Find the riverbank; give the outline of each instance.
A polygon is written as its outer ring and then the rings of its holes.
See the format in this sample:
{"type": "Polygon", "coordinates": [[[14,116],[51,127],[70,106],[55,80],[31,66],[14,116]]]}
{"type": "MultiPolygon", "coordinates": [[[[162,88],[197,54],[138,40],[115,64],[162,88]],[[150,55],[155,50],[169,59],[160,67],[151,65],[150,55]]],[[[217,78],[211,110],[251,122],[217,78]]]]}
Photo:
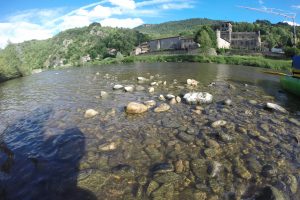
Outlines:
{"type": "Polygon", "coordinates": [[[94,61],[89,64],[96,65],[116,64],[119,63],[128,63],[143,62],[147,63],[164,62],[189,62],[210,63],[223,64],[240,65],[251,66],[271,69],[281,71],[289,71],[291,67],[291,60],[283,60],[271,59],[258,56],[214,56],[192,55],[146,55],[142,56],[133,56],[125,57],[121,59],[110,58],[99,61],[94,61]]]}

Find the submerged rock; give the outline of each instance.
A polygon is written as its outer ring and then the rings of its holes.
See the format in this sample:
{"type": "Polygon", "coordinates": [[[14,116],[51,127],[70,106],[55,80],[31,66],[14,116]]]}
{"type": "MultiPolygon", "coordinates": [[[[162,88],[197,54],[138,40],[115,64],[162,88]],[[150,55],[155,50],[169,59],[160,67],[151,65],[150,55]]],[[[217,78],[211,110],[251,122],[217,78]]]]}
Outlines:
{"type": "Polygon", "coordinates": [[[164,112],[169,110],[170,108],[170,106],[168,104],[164,103],[158,106],[158,107],[154,109],[154,112],[158,112],[156,113],[160,112],[164,112]]]}
{"type": "Polygon", "coordinates": [[[260,199],[263,200],[286,200],[285,196],[284,195],[281,191],[274,187],[270,185],[267,186],[263,188],[257,193],[253,199],[260,200],[260,199]]]}
{"type": "Polygon", "coordinates": [[[221,163],[214,161],[210,161],[212,162],[209,162],[208,168],[208,172],[211,177],[215,177],[216,176],[220,173],[222,165],[221,163]]]}
{"type": "Polygon", "coordinates": [[[123,172],[128,173],[134,173],[135,171],[134,167],[131,166],[127,164],[120,164],[116,166],[111,169],[112,172],[115,173],[121,173],[119,172],[125,173],[123,172]]]}
{"type": "Polygon", "coordinates": [[[180,132],[182,133],[179,133],[177,137],[184,142],[189,143],[193,142],[194,140],[194,136],[192,135],[190,135],[184,132],[180,132]]]}
{"type": "Polygon", "coordinates": [[[174,166],[170,163],[161,163],[154,165],[151,170],[154,174],[160,174],[169,172],[173,172],[174,170],[174,166]]]}
{"type": "Polygon", "coordinates": [[[148,109],[148,107],[143,104],[134,102],[130,102],[127,106],[126,108],[126,112],[130,114],[140,114],[146,112],[148,109]]]}
{"type": "Polygon", "coordinates": [[[288,113],[287,110],[280,106],[276,104],[272,103],[266,103],[265,108],[268,109],[278,111],[284,113],[288,113]]]}
{"type": "Polygon", "coordinates": [[[203,179],[208,176],[207,171],[207,167],[205,159],[196,159],[191,162],[191,169],[195,176],[201,179],[203,179]]]}
{"type": "Polygon", "coordinates": [[[164,184],[152,193],[151,195],[153,198],[154,199],[173,199],[174,193],[174,185],[171,183],[168,183],[164,184]]]}
{"type": "Polygon", "coordinates": [[[136,88],[136,91],[144,91],[145,89],[145,87],[141,86],[136,86],[135,90],[136,88]]]}
{"type": "Polygon", "coordinates": [[[213,98],[214,97],[210,94],[205,92],[204,93],[200,92],[199,93],[193,92],[195,93],[189,93],[185,94],[183,98],[184,98],[187,103],[192,104],[198,104],[205,103],[207,104],[212,102],[213,98]]]}
{"type": "Polygon", "coordinates": [[[163,175],[155,176],[154,180],[159,183],[171,183],[180,181],[182,177],[174,172],[169,172],[162,174],[163,175]]]}
{"type": "Polygon", "coordinates": [[[159,189],[159,183],[157,183],[157,182],[152,180],[149,184],[147,188],[146,193],[149,197],[150,196],[152,192],[156,190],[158,187],[159,189]]]}
{"type": "Polygon", "coordinates": [[[184,170],[184,165],[182,160],[178,160],[175,164],[175,169],[176,173],[182,173],[184,170]]]}
{"type": "Polygon", "coordinates": [[[114,142],[112,142],[112,143],[100,145],[98,148],[100,151],[111,151],[116,149],[117,148],[117,144],[114,142]]]}
{"type": "Polygon", "coordinates": [[[266,178],[270,177],[268,178],[276,176],[277,172],[277,170],[273,165],[267,164],[268,165],[264,165],[261,172],[262,176],[266,177],[266,178]]]}
{"type": "Polygon", "coordinates": [[[98,112],[92,109],[88,109],[88,111],[87,109],[84,115],[85,118],[91,118],[99,114],[98,112]]]}
{"type": "Polygon", "coordinates": [[[223,120],[220,120],[213,122],[211,126],[214,128],[218,128],[219,127],[224,126],[228,123],[227,122],[223,120]]]}

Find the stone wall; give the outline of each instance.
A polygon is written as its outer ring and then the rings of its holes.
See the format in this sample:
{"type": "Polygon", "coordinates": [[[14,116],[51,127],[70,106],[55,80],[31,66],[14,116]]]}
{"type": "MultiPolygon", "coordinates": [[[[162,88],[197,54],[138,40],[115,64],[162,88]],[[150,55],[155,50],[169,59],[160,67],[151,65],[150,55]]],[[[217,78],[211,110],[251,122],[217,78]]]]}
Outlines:
{"type": "Polygon", "coordinates": [[[181,41],[180,37],[172,37],[168,38],[165,38],[149,41],[150,51],[168,50],[169,49],[181,49],[181,41]]]}

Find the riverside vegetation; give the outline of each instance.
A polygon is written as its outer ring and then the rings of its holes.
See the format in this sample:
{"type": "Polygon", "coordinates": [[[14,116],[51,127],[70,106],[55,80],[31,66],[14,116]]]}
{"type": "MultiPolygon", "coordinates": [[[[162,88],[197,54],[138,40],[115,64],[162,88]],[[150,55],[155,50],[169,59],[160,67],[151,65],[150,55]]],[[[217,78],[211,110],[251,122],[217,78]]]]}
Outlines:
{"type": "MultiPolygon", "coordinates": [[[[6,48],[0,51],[0,81],[3,81],[30,74],[36,69],[50,69],[58,67],[83,66],[85,62],[90,60],[94,63],[105,63],[142,61],[144,62],[165,61],[181,61],[204,62],[211,62],[254,66],[270,68],[281,70],[287,69],[291,62],[284,60],[277,60],[265,59],[261,57],[220,56],[216,57],[198,56],[155,56],[135,58],[131,57],[127,57],[136,45],[154,38],[178,35],[194,37],[196,42],[200,43],[205,48],[216,48],[216,41],[215,30],[218,28],[220,21],[205,19],[191,19],[187,20],[177,21],[154,25],[145,25],[132,29],[124,29],[103,27],[98,23],[94,23],[87,27],[71,29],[60,33],[52,38],[40,41],[34,40],[25,42],[18,44],[9,44],[6,48]],[[113,62],[115,57],[118,58],[113,62]]],[[[277,47],[285,48],[288,57],[296,54],[300,54],[300,44],[297,45],[298,48],[293,48],[291,32],[292,27],[284,23],[272,24],[268,21],[264,20],[258,20],[253,23],[233,23],[233,27],[234,31],[260,31],[262,36],[262,41],[268,43],[268,48],[277,47]]],[[[299,33],[299,26],[296,31],[299,33]]]]}

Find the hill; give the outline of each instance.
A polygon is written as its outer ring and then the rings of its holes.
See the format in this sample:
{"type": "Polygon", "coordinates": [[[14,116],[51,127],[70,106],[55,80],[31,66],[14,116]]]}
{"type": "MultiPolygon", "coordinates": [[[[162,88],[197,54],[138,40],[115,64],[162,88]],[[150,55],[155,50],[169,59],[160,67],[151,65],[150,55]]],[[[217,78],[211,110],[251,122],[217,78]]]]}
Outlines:
{"type": "Polygon", "coordinates": [[[8,80],[9,79],[30,74],[33,69],[50,68],[61,66],[78,66],[90,59],[93,60],[97,59],[100,60],[110,57],[115,57],[118,51],[125,55],[129,55],[133,48],[141,42],[147,41],[149,38],[135,30],[103,27],[98,23],[94,23],[86,27],[70,29],[60,33],[52,38],[45,40],[38,41],[38,40],[27,41],[19,44],[10,44],[4,49],[0,51],[0,81],[8,80]]]}
{"type": "Polygon", "coordinates": [[[135,28],[135,30],[136,30],[144,34],[148,34],[151,38],[156,39],[156,38],[173,36],[178,35],[190,36],[194,35],[196,31],[204,25],[217,25],[221,23],[223,21],[218,20],[214,20],[203,18],[193,18],[195,19],[190,19],[178,21],[172,21],[164,23],[158,24],[145,24],[135,28]]]}

